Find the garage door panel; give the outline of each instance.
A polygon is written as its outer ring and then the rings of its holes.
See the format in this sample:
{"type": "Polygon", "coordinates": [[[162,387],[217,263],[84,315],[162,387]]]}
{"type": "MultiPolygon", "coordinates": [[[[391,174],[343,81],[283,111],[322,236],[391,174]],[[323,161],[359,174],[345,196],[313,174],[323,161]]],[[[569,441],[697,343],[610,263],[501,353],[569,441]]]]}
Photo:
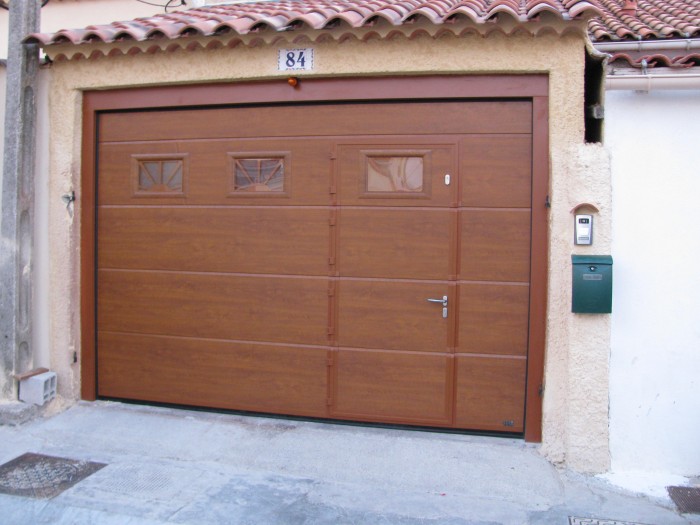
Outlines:
{"type": "Polygon", "coordinates": [[[474,133],[531,133],[532,111],[530,102],[497,101],[432,103],[428,102],[416,102],[409,104],[402,101],[394,103],[323,104],[311,105],[260,107],[247,107],[105,114],[100,116],[99,127],[100,138],[102,142],[148,140],[163,140],[276,137],[321,136],[386,135],[399,133],[408,135],[474,133]]]}
{"type": "Polygon", "coordinates": [[[499,102],[485,101],[466,104],[461,102],[445,102],[438,104],[427,102],[414,102],[407,104],[403,101],[393,103],[375,104],[333,105],[322,108],[322,122],[314,126],[315,133],[309,134],[350,136],[359,135],[422,135],[426,134],[439,135],[466,133],[531,133],[531,104],[527,102],[499,102]]]}
{"type": "Polygon", "coordinates": [[[422,140],[413,136],[410,142],[396,136],[357,144],[340,144],[337,149],[339,187],[339,201],[341,205],[350,205],[380,207],[392,207],[409,206],[414,207],[437,206],[448,206],[454,199],[455,184],[445,184],[445,175],[456,173],[456,146],[452,144],[435,144],[428,141],[433,137],[426,137],[422,140]]]}
{"type": "Polygon", "coordinates": [[[525,356],[527,352],[529,300],[529,287],[524,285],[465,283],[461,283],[460,288],[458,335],[458,352],[463,353],[517,355],[525,356]]]}
{"type": "Polygon", "coordinates": [[[327,350],[323,348],[299,347],[259,344],[248,344],[101,332],[98,336],[100,364],[98,381],[99,395],[111,397],[265,412],[282,412],[294,415],[321,417],[326,416],[327,369],[327,350]]]}
{"type": "Polygon", "coordinates": [[[444,355],[427,355],[369,351],[341,350],[335,354],[334,387],[332,414],[336,417],[364,420],[431,425],[445,425],[450,423],[452,358],[444,355]]]}
{"type": "Polygon", "coordinates": [[[287,206],[294,205],[327,205],[329,201],[330,171],[331,160],[330,155],[331,145],[329,141],[310,138],[291,138],[283,140],[234,140],[185,142],[182,146],[191,154],[192,178],[190,197],[194,202],[208,202],[229,205],[287,206]],[[212,180],[212,174],[220,174],[212,180]]]}
{"type": "Polygon", "coordinates": [[[328,247],[330,240],[327,209],[301,209],[296,207],[252,209],[246,208],[165,208],[103,207],[99,209],[98,232],[98,260],[101,268],[226,272],[268,274],[291,274],[324,275],[328,270],[328,247]]]}
{"type": "Polygon", "coordinates": [[[529,282],[530,224],[530,210],[461,210],[461,268],[460,277],[464,280],[523,282],[529,282]]]}
{"type": "Polygon", "coordinates": [[[531,162],[532,140],[530,135],[471,135],[460,140],[460,170],[462,174],[461,201],[463,206],[508,208],[513,207],[528,208],[531,202],[531,162]]]}
{"type": "Polygon", "coordinates": [[[433,352],[445,352],[447,347],[447,332],[449,319],[442,318],[442,305],[427,302],[427,298],[441,298],[448,293],[446,283],[416,283],[408,282],[341,280],[338,286],[338,332],[337,339],[340,345],[348,347],[433,352]]]}
{"type": "Polygon", "coordinates": [[[328,283],[323,278],[307,278],[243,277],[218,274],[197,274],[102,270],[98,274],[98,324],[102,330],[148,334],[165,334],[188,337],[315,344],[327,344],[328,283]]]}
{"type": "Polygon", "coordinates": [[[237,141],[231,140],[130,143],[102,144],[99,151],[100,162],[98,191],[100,205],[256,205],[260,206],[327,205],[329,201],[328,191],[330,184],[330,141],[289,139],[284,141],[237,141]]]}
{"type": "Polygon", "coordinates": [[[456,216],[446,210],[425,211],[405,210],[362,209],[341,209],[338,222],[339,236],[338,268],[341,276],[428,279],[448,279],[450,271],[450,240],[452,218],[456,216]]]}
{"type": "Polygon", "coordinates": [[[461,428],[500,431],[519,432],[523,431],[526,370],[526,360],[517,358],[476,357],[471,356],[457,356],[457,375],[455,420],[456,426],[461,428]]]}

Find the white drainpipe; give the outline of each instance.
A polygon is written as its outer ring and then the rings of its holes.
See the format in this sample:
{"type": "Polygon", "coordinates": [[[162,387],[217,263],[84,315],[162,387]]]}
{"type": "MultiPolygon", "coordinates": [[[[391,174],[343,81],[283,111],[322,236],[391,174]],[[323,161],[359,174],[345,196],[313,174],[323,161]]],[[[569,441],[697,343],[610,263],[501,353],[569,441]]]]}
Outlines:
{"type": "MultiPolygon", "coordinates": [[[[628,90],[641,91],[664,90],[700,90],[700,72],[698,66],[686,69],[675,69],[673,74],[661,72],[650,72],[643,68],[639,74],[631,74],[619,72],[607,75],[605,86],[607,90],[628,90]]],[[[602,53],[648,52],[650,54],[656,52],[684,50],[690,52],[694,50],[700,50],[700,39],[684,39],[680,40],[660,41],[633,41],[593,43],[595,50],[602,53]]],[[[668,67],[663,69],[668,71],[668,67]]]]}

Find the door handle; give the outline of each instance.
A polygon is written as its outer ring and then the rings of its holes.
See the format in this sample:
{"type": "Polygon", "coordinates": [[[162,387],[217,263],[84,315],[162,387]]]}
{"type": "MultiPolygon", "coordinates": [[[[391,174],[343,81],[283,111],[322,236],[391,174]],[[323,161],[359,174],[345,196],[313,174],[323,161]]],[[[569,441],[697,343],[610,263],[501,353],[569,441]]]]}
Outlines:
{"type": "Polygon", "coordinates": [[[437,303],[442,304],[443,308],[442,309],[442,317],[447,319],[448,315],[448,297],[449,296],[445,295],[440,299],[432,298],[428,298],[427,301],[433,303],[437,303]]]}
{"type": "Polygon", "coordinates": [[[443,299],[428,298],[427,301],[433,303],[441,303],[443,306],[447,306],[448,302],[448,295],[447,297],[446,295],[441,298],[443,299]]]}

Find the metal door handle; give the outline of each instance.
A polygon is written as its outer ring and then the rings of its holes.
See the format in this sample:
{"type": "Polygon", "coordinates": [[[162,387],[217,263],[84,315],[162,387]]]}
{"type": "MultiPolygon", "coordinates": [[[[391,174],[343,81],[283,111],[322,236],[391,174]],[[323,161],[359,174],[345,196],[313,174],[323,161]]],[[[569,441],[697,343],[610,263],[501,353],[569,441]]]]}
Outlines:
{"type": "Polygon", "coordinates": [[[448,296],[443,296],[442,299],[428,298],[427,301],[433,303],[440,303],[444,306],[447,306],[448,304],[448,296]]]}
{"type": "Polygon", "coordinates": [[[443,308],[442,309],[442,317],[447,319],[448,315],[448,307],[447,309],[448,301],[448,296],[444,295],[442,299],[428,298],[427,301],[433,303],[437,303],[442,304],[443,308]]]}

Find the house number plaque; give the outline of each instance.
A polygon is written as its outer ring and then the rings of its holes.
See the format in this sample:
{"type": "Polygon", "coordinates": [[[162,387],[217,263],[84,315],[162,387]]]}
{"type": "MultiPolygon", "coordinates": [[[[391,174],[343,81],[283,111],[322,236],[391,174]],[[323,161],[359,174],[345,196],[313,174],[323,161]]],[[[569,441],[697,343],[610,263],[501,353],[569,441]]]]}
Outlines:
{"type": "Polygon", "coordinates": [[[298,48],[296,49],[280,49],[278,53],[278,71],[310,71],[314,69],[314,48],[298,48]]]}

